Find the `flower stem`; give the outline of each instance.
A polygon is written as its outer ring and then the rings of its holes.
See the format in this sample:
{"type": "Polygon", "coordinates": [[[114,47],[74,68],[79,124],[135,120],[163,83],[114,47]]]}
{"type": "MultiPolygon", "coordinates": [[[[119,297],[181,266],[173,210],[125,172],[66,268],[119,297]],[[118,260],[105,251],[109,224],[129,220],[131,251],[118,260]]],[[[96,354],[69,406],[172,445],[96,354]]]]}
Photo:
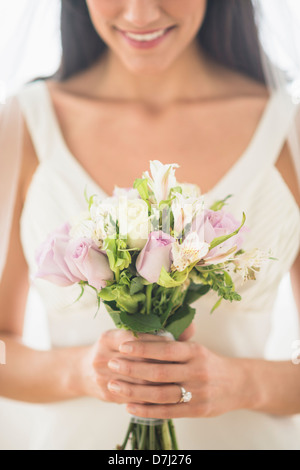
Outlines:
{"type": "Polygon", "coordinates": [[[118,267],[115,272],[115,278],[117,283],[119,283],[120,279],[120,270],[118,267]]]}
{"type": "Polygon", "coordinates": [[[147,444],[148,430],[148,426],[146,425],[142,425],[142,429],[140,441],[139,448],[139,450],[147,450],[147,444]]]}
{"type": "Polygon", "coordinates": [[[149,450],[156,450],[156,446],[155,431],[155,426],[153,425],[154,426],[150,426],[149,435],[149,450]]]}
{"type": "Polygon", "coordinates": [[[161,450],[172,450],[172,444],[169,429],[168,422],[169,421],[165,420],[162,425],[162,431],[163,449],[161,450]]]}
{"type": "Polygon", "coordinates": [[[129,439],[132,432],[134,428],[134,424],[135,423],[131,422],[128,428],[127,433],[126,435],[123,443],[122,446],[120,446],[119,450],[125,450],[129,439]]]}
{"type": "Polygon", "coordinates": [[[172,420],[169,420],[168,424],[169,426],[169,430],[171,438],[172,444],[172,450],[179,450],[179,449],[177,441],[175,429],[174,424],[172,420]]]}
{"type": "Polygon", "coordinates": [[[152,301],[152,296],[153,284],[151,284],[147,286],[146,291],[146,308],[147,314],[149,314],[151,313],[152,301]]]}

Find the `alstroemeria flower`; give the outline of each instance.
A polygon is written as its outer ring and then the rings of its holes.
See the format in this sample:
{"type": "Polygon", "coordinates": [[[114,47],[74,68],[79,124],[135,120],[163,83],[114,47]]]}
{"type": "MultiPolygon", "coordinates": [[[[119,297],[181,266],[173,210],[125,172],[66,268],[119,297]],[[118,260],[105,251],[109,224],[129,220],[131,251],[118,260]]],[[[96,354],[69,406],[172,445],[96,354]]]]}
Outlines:
{"type": "Polygon", "coordinates": [[[209,250],[209,244],[201,241],[197,233],[191,232],[186,238],[182,244],[180,244],[177,242],[173,243],[172,247],[173,263],[173,268],[180,272],[184,271],[187,267],[196,262],[204,258],[207,254],[209,250]]]}
{"type": "Polygon", "coordinates": [[[191,224],[195,217],[203,211],[204,205],[204,197],[188,197],[184,194],[176,193],[172,202],[171,207],[172,212],[174,217],[174,230],[176,234],[180,235],[184,229],[190,224],[191,224]]]}
{"type": "Polygon", "coordinates": [[[149,187],[153,193],[155,198],[155,202],[158,204],[162,201],[167,200],[169,196],[171,189],[177,186],[177,183],[175,175],[175,169],[180,167],[176,164],[169,164],[165,165],[158,161],[151,161],[150,163],[151,177],[148,171],[143,174],[143,178],[148,180],[149,187]]]}
{"type": "Polygon", "coordinates": [[[260,269],[265,262],[269,259],[270,255],[258,249],[254,249],[244,253],[238,256],[232,260],[235,267],[235,271],[240,274],[243,278],[244,282],[248,280],[256,280],[256,273],[260,271],[260,269]]]}

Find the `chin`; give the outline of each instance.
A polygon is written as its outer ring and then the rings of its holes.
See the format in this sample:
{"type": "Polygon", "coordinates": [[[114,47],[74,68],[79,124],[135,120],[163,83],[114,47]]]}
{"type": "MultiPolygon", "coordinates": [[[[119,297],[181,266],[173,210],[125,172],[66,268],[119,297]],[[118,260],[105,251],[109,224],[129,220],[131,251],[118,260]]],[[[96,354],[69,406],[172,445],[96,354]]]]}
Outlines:
{"type": "Polygon", "coordinates": [[[166,61],[160,58],[156,60],[127,61],[123,61],[124,65],[129,71],[138,75],[157,75],[165,71],[169,68],[170,64],[167,64],[166,61]]]}

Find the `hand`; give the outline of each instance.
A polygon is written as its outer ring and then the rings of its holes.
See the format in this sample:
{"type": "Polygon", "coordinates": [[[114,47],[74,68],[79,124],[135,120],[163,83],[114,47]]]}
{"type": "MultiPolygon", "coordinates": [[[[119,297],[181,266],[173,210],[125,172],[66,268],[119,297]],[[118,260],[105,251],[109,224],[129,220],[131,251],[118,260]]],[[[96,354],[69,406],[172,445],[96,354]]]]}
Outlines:
{"type": "Polygon", "coordinates": [[[222,357],[213,353],[201,345],[191,342],[181,342],[165,341],[157,337],[155,342],[143,339],[123,342],[119,350],[122,354],[109,364],[109,368],[119,374],[119,380],[109,380],[108,388],[115,397],[128,403],[127,409],[129,413],[141,417],[149,418],[168,419],[183,417],[213,417],[237,409],[250,408],[253,398],[251,390],[251,383],[247,383],[247,375],[243,360],[222,357]],[[192,400],[188,403],[178,403],[181,397],[181,386],[192,393],[192,400]],[[144,384],[135,384],[135,380],[140,380],[144,384]]]}
{"type": "MultiPolygon", "coordinates": [[[[76,391],[75,396],[90,396],[104,401],[120,403],[126,403],[127,399],[112,392],[108,387],[108,383],[113,383],[119,380],[123,380],[125,378],[108,366],[108,364],[120,359],[122,356],[119,350],[120,345],[126,342],[133,342],[137,340],[131,332],[120,330],[110,330],[105,332],[93,347],[86,348],[82,348],[80,353],[79,368],[79,374],[76,374],[76,378],[72,380],[71,388],[76,391]]],[[[167,339],[150,335],[139,335],[139,340],[158,342],[168,341],[167,339]]],[[[182,338],[190,338],[194,330],[192,326],[183,333],[182,338]]],[[[131,378],[131,384],[142,384],[146,383],[145,381],[131,378]]],[[[137,358],[131,358],[129,362],[136,362],[137,358]]]]}

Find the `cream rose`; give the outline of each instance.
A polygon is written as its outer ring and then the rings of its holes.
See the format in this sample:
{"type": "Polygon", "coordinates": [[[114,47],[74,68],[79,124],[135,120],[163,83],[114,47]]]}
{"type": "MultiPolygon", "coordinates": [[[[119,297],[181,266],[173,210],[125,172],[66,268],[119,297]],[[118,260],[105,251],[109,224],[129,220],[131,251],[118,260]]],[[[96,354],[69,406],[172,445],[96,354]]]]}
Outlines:
{"type": "Polygon", "coordinates": [[[119,222],[120,238],[127,239],[127,244],[130,249],[142,250],[147,242],[150,231],[150,219],[148,213],[148,206],[145,201],[138,199],[134,199],[120,198],[119,205],[119,222]]]}

